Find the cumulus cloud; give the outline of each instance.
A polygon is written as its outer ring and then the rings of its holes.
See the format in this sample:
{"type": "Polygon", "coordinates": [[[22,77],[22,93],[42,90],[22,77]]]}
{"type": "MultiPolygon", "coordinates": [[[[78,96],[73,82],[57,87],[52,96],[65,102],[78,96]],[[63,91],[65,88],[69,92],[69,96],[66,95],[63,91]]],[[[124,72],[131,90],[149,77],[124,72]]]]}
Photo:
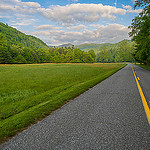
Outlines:
{"type": "Polygon", "coordinates": [[[106,27],[104,25],[96,24],[91,24],[88,26],[92,27],[97,28],[106,27]]]}
{"type": "MultiPolygon", "coordinates": [[[[116,19],[117,15],[124,15],[128,12],[129,13],[138,13],[139,10],[132,10],[131,6],[126,5],[122,5],[123,8],[117,8],[113,6],[108,6],[100,4],[82,4],[78,3],[70,4],[64,6],[56,5],[52,5],[48,8],[43,8],[39,3],[35,2],[23,2],[20,0],[1,0],[0,9],[0,17],[5,16],[10,16],[14,18],[11,21],[11,25],[19,27],[19,26],[32,25],[37,31],[32,33],[37,36],[46,42],[51,45],[62,44],[66,43],[79,44],[87,42],[92,43],[117,42],[125,38],[128,38],[129,29],[125,26],[118,24],[97,25],[93,24],[101,19],[113,20],[116,19]],[[40,15],[47,19],[54,22],[51,24],[57,23],[57,26],[51,25],[45,25],[35,26],[35,23],[37,20],[35,15],[40,15]],[[62,25],[62,27],[57,27],[58,25],[62,25]],[[93,27],[92,29],[91,31],[91,27],[93,27]],[[88,25],[91,24],[93,25],[88,25]]],[[[79,0],[73,0],[71,2],[76,2],[79,0]]]]}
{"type": "Polygon", "coordinates": [[[86,26],[81,24],[76,26],[67,27],[68,30],[77,30],[78,31],[86,28],[86,26]]]}
{"type": "Polygon", "coordinates": [[[81,32],[77,31],[75,32],[71,31],[69,32],[62,30],[43,31],[41,31],[33,32],[33,34],[39,37],[43,38],[44,36],[43,41],[44,39],[45,38],[50,40],[46,40],[47,44],[52,45],[68,43],[76,44],[87,43],[85,42],[92,43],[105,43],[107,42],[114,43],[124,39],[129,39],[128,33],[129,31],[128,27],[124,26],[125,25],[115,24],[109,24],[105,26],[104,25],[100,25],[96,27],[92,30],[85,29],[85,30],[81,32]]]}
{"type": "Polygon", "coordinates": [[[43,30],[54,30],[61,29],[61,27],[56,27],[52,25],[42,25],[38,26],[33,26],[36,28],[34,29],[43,30]]]}
{"type": "Polygon", "coordinates": [[[51,20],[52,21],[60,22],[65,23],[85,22],[89,22],[88,23],[92,22],[96,22],[103,18],[111,20],[115,19],[117,17],[114,15],[124,15],[126,14],[126,10],[119,8],[118,8],[111,6],[105,6],[101,4],[83,4],[77,3],[79,4],[72,4],[64,6],[56,5],[46,9],[44,8],[38,8],[38,11],[45,17],[51,20]]]}
{"type": "Polygon", "coordinates": [[[132,10],[132,7],[127,5],[128,6],[122,5],[123,9],[121,8],[117,8],[113,6],[109,6],[100,4],[79,4],[81,3],[73,4],[69,4],[64,6],[56,5],[52,5],[48,8],[42,8],[40,4],[36,2],[23,2],[20,0],[1,0],[0,10],[0,14],[1,16],[5,13],[13,14],[17,13],[22,14],[28,14],[32,15],[36,14],[44,16],[44,17],[49,19],[50,21],[57,22],[64,26],[69,26],[74,24],[85,23],[90,23],[97,22],[101,19],[105,19],[112,20],[116,19],[116,15],[124,15],[127,13],[125,12],[132,13],[138,13],[142,10],[132,10]]]}
{"type": "Polygon", "coordinates": [[[14,4],[20,3],[22,1],[20,0],[1,0],[1,3],[14,4]]]}
{"type": "Polygon", "coordinates": [[[21,2],[20,4],[23,6],[31,7],[35,7],[36,8],[40,7],[40,4],[36,2],[21,2]]]}
{"type": "Polygon", "coordinates": [[[14,26],[25,26],[29,25],[34,24],[35,21],[36,23],[36,19],[31,19],[33,18],[28,19],[30,18],[24,19],[20,18],[16,18],[16,20],[11,21],[11,24],[14,26]]]}
{"type": "Polygon", "coordinates": [[[22,2],[19,0],[1,0],[0,11],[0,12],[4,13],[5,10],[5,13],[12,13],[10,14],[14,13],[27,14],[32,13],[32,14],[36,12],[37,12],[37,8],[41,7],[40,6],[40,4],[36,2],[22,2]]]}
{"type": "Polygon", "coordinates": [[[129,5],[123,5],[122,3],[122,7],[127,10],[128,13],[138,13],[142,12],[142,9],[131,9],[133,8],[129,5]]]}
{"type": "Polygon", "coordinates": [[[6,10],[7,11],[14,11],[15,9],[15,7],[13,7],[10,5],[5,4],[1,4],[0,7],[0,12],[2,12],[6,10]]]}

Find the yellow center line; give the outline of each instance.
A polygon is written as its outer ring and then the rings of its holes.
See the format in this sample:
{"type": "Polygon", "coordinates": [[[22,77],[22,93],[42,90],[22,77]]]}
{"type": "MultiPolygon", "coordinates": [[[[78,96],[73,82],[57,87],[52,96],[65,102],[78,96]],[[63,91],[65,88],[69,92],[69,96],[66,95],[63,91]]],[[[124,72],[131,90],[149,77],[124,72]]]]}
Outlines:
{"type": "Polygon", "coordinates": [[[146,100],[141,87],[135,74],[135,72],[133,68],[133,66],[131,66],[132,68],[133,73],[137,84],[140,95],[142,100],[143,104],[146,114],[148,120],[149,126],[150,124],[150,109],[149,108],[146,100]]]}

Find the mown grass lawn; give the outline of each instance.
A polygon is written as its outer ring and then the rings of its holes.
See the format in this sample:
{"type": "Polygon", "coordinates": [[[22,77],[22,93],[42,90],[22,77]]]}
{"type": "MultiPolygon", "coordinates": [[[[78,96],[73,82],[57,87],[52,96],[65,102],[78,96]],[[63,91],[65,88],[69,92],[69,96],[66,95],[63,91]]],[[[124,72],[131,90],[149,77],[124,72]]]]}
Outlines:
{"type": "Polygon", "coordinates": [[[21,65],[0,65],[0,140],[1,142],[11,136],[15,135],[15,134],[31,124],[36,122],[60,107],[71,99],[79,95],[91,87],[95,85],[111,75],[126,65],[124,64],[23,64],[21,65]]]}

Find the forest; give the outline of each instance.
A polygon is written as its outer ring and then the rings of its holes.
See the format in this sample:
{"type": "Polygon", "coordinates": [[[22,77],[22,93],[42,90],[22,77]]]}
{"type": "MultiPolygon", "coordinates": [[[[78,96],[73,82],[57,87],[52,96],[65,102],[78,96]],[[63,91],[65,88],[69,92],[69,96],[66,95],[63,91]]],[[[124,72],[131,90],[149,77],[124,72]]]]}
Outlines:
{"type": "Polygon", "coordinates": [[[96,62],[100,62],[104,63],[104,62],[108,63],[113,62],[130,62],[134,63],[135,61],[134,57],[133,56],[134,52],[135,54],[135,49],[136,43],[134,42],[129,41],[131,40],[124,40],[118,43],[105,46],[105,45],[99,48],[99,51],[97,51],[96,60],[96,62]]]}
{"type": "Polygon", "coordinates": [[[85,52],[77,48],[72,47],[60,48],[61,47],[53,48],[38,48],[38,49],[34,46],[32,46],[32,45],[28,47],[26,46],[22,46],[21,43],[20,43],[16,45],[11,45],[7,44],[7,41],[5,37],[1,34],[0,35],[0,63],[3,64],[12,64],[17,63],[21,64],[32,63],[83,63],[93,63],[95,59],[96,56],[93,50],[91,50],[87,52],[85,52]]]}
{"type": "Polygon", "coordinates": [[[73,45],[61,47],[48,47],[44,42],[37,38],[29,35],[25,35],[25,34],[9,26],[2,23],[0,23],[0,63],[3,64],[15,64],[20,63],[18,64],[35,63],[86,63],[103,62],[101,63],[110,62],[134,62],[133,54],[135,50],[135,42],[132,42],[128,40],[124,40],[118,43],[114,44],[106,44],[96,45],[96,50],[95,48],[95,44],[91,44],[89,48],[82,50],[76,46],[73,45]]]}
{"type": "Polygon", "coordinates": [[[0,23],[0,63],[3,64],[9,64],[20,63],[24,64],[29,63],[83,63],[91,63],[95,62],[96,55],[95,54],[93,50],[86,52],[83,51],[78,48],[73,47],[75,46],[69,47],[51,47],[49,48],[44,42],[37,38],[33,36],[27,35],[9,26],[2,23],[0,23]]]}

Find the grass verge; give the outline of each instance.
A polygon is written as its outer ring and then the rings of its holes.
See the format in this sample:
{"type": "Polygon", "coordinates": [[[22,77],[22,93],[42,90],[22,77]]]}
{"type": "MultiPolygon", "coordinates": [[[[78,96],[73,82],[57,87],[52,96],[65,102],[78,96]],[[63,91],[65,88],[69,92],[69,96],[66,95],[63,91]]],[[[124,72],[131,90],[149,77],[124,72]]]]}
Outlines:
{"type": "Polygon", "coordinates": [[[24,99],[20,101],[16,101],[13,103],[7,102],[5,107],[2,103],[1,109],[0,132],[0,141],[1,143],[7,139],[9,137],[13,136],[17,133],[21,131],[26,127],[32,124],[37,122],[37,120],[40,120],[48,115],[53,111],[59,108],[67,102],[72,99],[81,94],[85,91],[107,78],[125,66],[125,65],[122,64],[115,68],[109,66],[110,70],[108,70],[102,74],[93,77],[85,80],[75,82],[57,87],[39,94],[34,95],[24,99]],[[7,108],[9,108],[8,112],[7,108]]]}
{"type": "Polygon", "coordinates": [[[145,65],[141,64],[137,64],[135,65],[139,65],[138,66],[150,71],[150,66],[145,65]]]}

